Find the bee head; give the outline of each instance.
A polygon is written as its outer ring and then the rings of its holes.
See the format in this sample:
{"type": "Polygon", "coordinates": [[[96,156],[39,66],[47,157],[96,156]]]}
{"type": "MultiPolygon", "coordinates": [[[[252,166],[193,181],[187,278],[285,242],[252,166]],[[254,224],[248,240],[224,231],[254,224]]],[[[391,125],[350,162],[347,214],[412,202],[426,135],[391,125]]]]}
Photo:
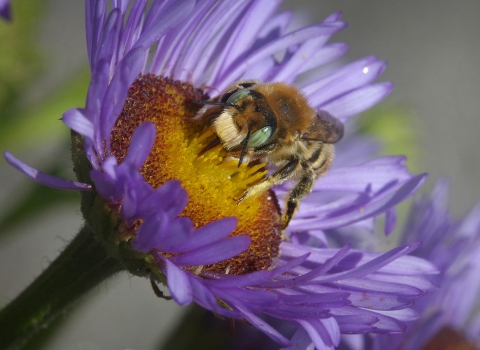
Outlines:
{"type": "Polygon", "coordinates": [[[240,166],[245,155],[251,150],[263,147],[268,144],[271,139],[276,127],[276,120],[275,116],[263,95],[255,90],[249,89],[239,89],[232,93],[228,93],[223,96],[222,100],[226,105],[219,117],[215,119],[214,126],[217,134],[225,148],[230,151],[236,151],[240,152],[239,165],[240,166]]]}

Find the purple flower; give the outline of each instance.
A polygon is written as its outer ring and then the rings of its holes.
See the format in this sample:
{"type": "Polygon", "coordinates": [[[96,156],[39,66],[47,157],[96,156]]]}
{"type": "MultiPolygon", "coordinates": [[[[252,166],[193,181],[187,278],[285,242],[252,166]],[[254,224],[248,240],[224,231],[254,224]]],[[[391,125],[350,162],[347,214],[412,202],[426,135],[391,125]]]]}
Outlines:
{"type": "MultiPolygon", "coordinates": [[[[217,201],[231,205],[231,197],[211,191],[201,201],[195,198],[209,190],[199,172],[176,181],[168,170],[186,172],[187,163],[208,161],[197,154],[190,162],[180,146],[185,139],[163,140],[177,135],[175,130],[165,129],[165,124],[188,109],[194,96],[217,95],[235,81],[253,79],[264,82],[279,81],[294,83],[298,75],[325,64],[343,55],[348,48],[343,44],[326,44],[331,35],[346,27],[337,12],[320,23],[287,33],[291,13],[276,13],[279,1],[154,1],[147,11],[147,1],[114,1],[109,13],[105,1],[86,0],[87,47],[92,77],[85,107],[69,110],[63,115],[63,123],[84,137],[84,151],[92,169],[90,174],[94,190],[104,199],[109,210],[120,217],[119,236],[114,241],[131,246],[150,268],[131,272],[149,276],[158,269],[157,279],[165,281],[174,299],[182,305],[194,302],[224,316],[245,319],[282,345],[313,344],[320,349],[337,347],[341,333],[399,333],[404,331],[404,323],[417,315],[409,308],[417,298],[434,287],[425,276],[437,272],[428,261],[407,255],[418,247],[418,243],[412,243],[383,254],[362,252],[347,245],[339,249],[308,246],[295,233],[309,231],[311,237],[319,237],[324,230],[355,224],[371,228],[374,217],[385,213],[387,234],[395,225],[395,205],[412,195],[425,179],[425,175],[413,176],[405,169],[403,157],[389,157],[358,163],[365,154],[358,150],[338,154],[338,161],[329,173],[316,184],[311,195],[305,198],[286,232],[290,240],[264,250],[257,249],[257,236],[245,234],[250,230],[260,230],[260,240],[267,236],[260,225],[270,221],[272,243],[281,241],[273,219],[276,214],[275,196],[284,198],[290,184],[281,185],[261,198],[271,218],[262,213],[251,219],[238,205],[238,219],[212,212],[217,201]],[[284,320],[298,327],[292,343],[262,319],[261,314],[284,320]],[[234,264],[236,256],[253,252],[257,254],[245,269],[234,264]],[[148,118],[130,123],[155,103],[161,106],[148,118]],[[174,90],[172,101],[157,97],[156,93],[174,90]],[[165,117],[181,97],[185,108],[181,110],[173,108],[172,117],[165,117]],[[160,139],[165,150],[171,143],[176,151],[158,153],[160,139]],[[249,229],[241,229],[246,221],[249,229]]],[[[369,56],[299,87],[314,107],[327,111],[344,122],[383,99],[393,89],[390,83],[371,84],[385,68],[385,62],[369,56]]],[[[5,156],[12,165],[39,182],[53,187],[77,190],[93,190],[90,184],[53,178],[26,165],[6,151],[5,156]]],[[[194,134],[185,144],[184,149],[201,142],[203,135],[194,134]]],[[[206,173],[213,167],[200,164],[194,168],[206,173]]],[[[357,147],[353,138],[342,148],[357,147]]],[[[225,163],[219,162],[213,173],[218,173],[225,163]]],[[[175,128],[183,122],[181,118],[173,123],[175,128]]],[[[223,181],[218,174],[212,182],[223,181]]]]}
{"type": "Polygon", "coordinates": [[[440,274],[432,277],[432,282],[441,287],[420,300],[414,308],[421,317],[408,325],[407,333],[400,335],[381,335],[373,337],[366,349],[397,349],[412,350],[428,348],[453,348],[472,349],[480,347],[480,318],[478,298],[480,291],[480,280],[478,276],[480,265],[480,204],[477,204],[463,220],[457,221],[451,218],[448,208],[448,183],[443,179],[437,183],[430,197],[418,200],[413,207],[402,237],[402,242],[423,241],[422,245],[413,255],[429,260],[439,268],[440,274]]]}
{"type": "Polygon", "coordinates": [[[0,16],[7,20],[11,20],[11,15],[10,0],[0,0],[0,16]]]}

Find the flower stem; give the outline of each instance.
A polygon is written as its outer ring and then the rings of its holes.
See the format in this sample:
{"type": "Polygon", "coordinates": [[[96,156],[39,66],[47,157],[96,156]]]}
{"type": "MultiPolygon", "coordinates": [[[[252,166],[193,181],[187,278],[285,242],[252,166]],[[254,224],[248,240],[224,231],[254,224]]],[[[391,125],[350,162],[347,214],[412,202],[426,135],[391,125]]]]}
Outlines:
{"type": "Polygon", "coordinates": [[[84,226],[76,237],[42,274],[14,300],[0,311],[0,349],[6,349],[17,348],[26,342],[36,332],[46,327],[57,316],[68,309],[83,295],[107,278],[124,269],[123,265],[117,260],[107,256],[105,248],[101,242],[97,241],[90,228],[84,226]]]}

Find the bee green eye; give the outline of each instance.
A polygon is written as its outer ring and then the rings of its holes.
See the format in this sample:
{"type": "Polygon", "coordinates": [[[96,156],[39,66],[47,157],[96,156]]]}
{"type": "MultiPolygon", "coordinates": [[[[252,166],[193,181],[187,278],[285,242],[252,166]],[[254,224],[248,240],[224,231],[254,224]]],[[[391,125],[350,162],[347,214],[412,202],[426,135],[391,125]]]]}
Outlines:
{"type": "Polygon", "coordinates": [[[232,94],[227,100],[226,103],[229,104],[235,104],[245,97],[250,94],[250,91],[247,89],[241,89],[232,94]]]}
{"type": "Polygon", "coordinates": [[[247,146],[250,147],[259,147],[264,145],[269,139],[272,133],[272,127],[270,126],[266,126],[251,134],[247,146]]]}

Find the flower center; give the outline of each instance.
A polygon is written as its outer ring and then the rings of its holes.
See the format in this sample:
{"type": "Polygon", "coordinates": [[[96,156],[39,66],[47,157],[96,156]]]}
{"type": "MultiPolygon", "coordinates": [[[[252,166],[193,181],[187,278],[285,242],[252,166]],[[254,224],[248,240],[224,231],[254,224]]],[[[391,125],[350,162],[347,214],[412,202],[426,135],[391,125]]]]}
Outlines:
{"type": "Polygon", "coordinates": [[[130,88],[124,108],[112,132],[111,139],[111,150],[120,162],[124,160],[134,129],[148,120],[156,125],[156,139],[152,150],[141,171],[146,181],[156,189],[167,181],[178,178],[189,195],[189,201],[181,216],[189,217],[197,228],[219,219],[234,216],[238,217],[238,224],[232,236],[247,235],[253,240],[248,250],[236,257],[213,265],[204,266],[203,269],[223,273],[242,274],[258,270],[267,269],[278,255],[281,238],[280,212],[276,198],[272,190],[237,203],[236,199],[240,198],[248,187],[262,179],[267,172],[263,164],[243,164],[238,168],[238,160],[230,159],[221,144],[209,149],[209,144],[217,138],[211,126],[191,121],[201,106],[192,103],[191,99],[206,99],[202,92],[189,84],[148,74],[139,76],[130,88]]]}

